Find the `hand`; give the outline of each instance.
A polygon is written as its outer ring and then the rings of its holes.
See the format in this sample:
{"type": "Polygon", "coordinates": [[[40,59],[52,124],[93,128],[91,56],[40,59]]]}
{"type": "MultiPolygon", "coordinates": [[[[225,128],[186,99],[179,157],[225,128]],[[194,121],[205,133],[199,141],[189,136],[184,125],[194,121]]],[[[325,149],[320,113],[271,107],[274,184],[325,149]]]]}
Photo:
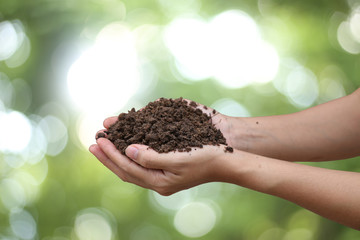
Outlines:
{"type": "Polygon", "coordinates": [[[99,138],[96,144],[91,146],[90,150],[103,164],[124,181],[132,183],[145,188],[151,189],[162,195],[167,196],[177,192],[203,183],[222,180],[221,177],[223,175],[221,165],[224,164],[219,161],[224,154],[231,154],[224,152],[224,146],[205,146],[202,148],[194,148],[189,152],[182,152],[158,153],[146,146],[137,144],[131,145],[126,149],[126,156],[122,155],[108,139],[103,138],[99,138]]]}

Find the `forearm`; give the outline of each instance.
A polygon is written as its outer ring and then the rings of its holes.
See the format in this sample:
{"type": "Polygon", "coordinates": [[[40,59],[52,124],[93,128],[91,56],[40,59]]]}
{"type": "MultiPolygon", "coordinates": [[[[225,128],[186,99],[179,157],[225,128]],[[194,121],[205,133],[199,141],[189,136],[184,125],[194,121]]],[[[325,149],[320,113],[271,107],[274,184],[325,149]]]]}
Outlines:
{"type": "Polygon", "coordinates": [[[320,168],[284,161],[278,160],[237,151],[231,156],[227,156],[219,162],[223,167],[219,173],[220,175],[219,181],[223,181],[235,184],[264,193],[269,194],[288,200],[322,216],[353,228],[360,230],[360,173],[349,172],[332,170],[320,168]]]}
{"type": "Polygon", "coordinates": [[[350,95],[294,114],[263,117],[237,118],[231,118],[229,121],[233,130],[232,138],[231,142],[236,148],[258,154],[278,159],[282,159],[296,161],[322,161],[348,158],[360,155],[360,89],[350,95]]]}

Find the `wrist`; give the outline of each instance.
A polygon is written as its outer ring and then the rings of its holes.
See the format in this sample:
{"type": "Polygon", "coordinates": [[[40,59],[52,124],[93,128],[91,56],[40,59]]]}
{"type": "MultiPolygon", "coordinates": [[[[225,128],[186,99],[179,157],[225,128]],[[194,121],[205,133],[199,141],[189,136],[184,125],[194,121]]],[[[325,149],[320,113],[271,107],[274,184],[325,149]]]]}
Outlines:
{"type": "Polygon", "coordinates": [[[225,145],[222,145],[218,146],[211,146],[211,151],[206,152],[209,154],[205,157],[207,158],[204,170],[205,170],[206,174],[205,178],[207,179],[207,182],[225,182],[224,180],[227,176],[229,172],[228,172],[230,168],[229,165],[231,162],[232,155],[234,155],[234,152],[230,153],[231,152],[225,152],[225,145]]]}
{"type": "Polygon", "coordinates": [[[230,145],[236,149],[251,152],[252,147],[251,144],[258,134],[255,128],[259,123],[255,118],[235,117],[229,117],[227,120],[229,124],[228,123],[229,129],[229,145],[230,145]]]}
{"type": "Polygon", "coordinates": [[[211,181],[220,182],[225,182],[240,185],[240,179],[246,172],[250,171],[247,158],[248,153],[236,150],[231,153],[223,151],[223,146],[221,146],[216,153],[215,151],[213,155],[214,156],[211,162],[211,171],[209,171],[211,176],[211,181]]]}
{"type": "Polygon", "coordinates": [[[261,192],[274,195],[277,186],[278,186],[281,179],[279,177],[279,173],[275,173],[277,172],[272,169],[279,169],[279,165],[288,165],[289,163],[282,161],[238,150],[235,150],[231,156],[228,153],[228,156],[224,155],[224,158],[220,160],[221,166],[218,167],[218,181],[225,182],[233,184],[250,189],[261,192]]]}

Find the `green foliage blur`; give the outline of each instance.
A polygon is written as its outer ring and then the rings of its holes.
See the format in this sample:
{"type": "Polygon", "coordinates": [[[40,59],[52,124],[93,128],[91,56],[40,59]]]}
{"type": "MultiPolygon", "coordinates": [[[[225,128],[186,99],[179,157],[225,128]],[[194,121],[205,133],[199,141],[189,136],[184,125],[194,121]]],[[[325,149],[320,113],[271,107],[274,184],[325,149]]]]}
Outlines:
{"type": "MultiPolygon", "coordinates": [[[[138,54],[143,61],[142,72],[151,77],[140,80],[144,88],[134,93],[115,110],[117,114],[133,107],[139,108],[160,97],[176,98],[181,96],[209,106],[225,107],[218,100],[223,99],[240,107],[238,112],[228,112],[235,115],[261,116],[291,113],[349,94],[360,86],[360,42],[356,35],[351,43],[347,41],[347,35],[341,36],[343,23],[353,23],[355,34],[360,32],[360,25],[350,21],[351,17],[360,12],[360,1],[356,0],[311,0],[295,1],[265,0],[206,0],[173,1],[157,0],[61,0],[1,0],[0,5],[0,95],[0,118],[12,111],[32,125],[30,146],[44,144],[48,147],[35,153],[30,150],[26,153],[7,149],[0,152],[0,239],[42,239],[46,240],[85,239],[165,239],[189,239],[193,238],[211,240],[230,239],[255,240],[298,240],[359,239],[360,233],[319,216],[284,200],[227,184],[216,183],[206,184],[171,198],[170,207],[165,198],[145,189],[123,182],[103,166],[88,152],[78,135],[91,136],[91,142],[95,134],[94,129],[81,127],[84,110],[77,107],[69,93],[67,80],[69,70],[86,49],[93,45],[98,34],[106,26],[114,22],[122,24],[130,31],[140,32],[136,44],[138,54]],[[277,73],[270,81],[256,82],[240,86],[229,87],[223,84],[212,75],[196,80],[179,68],[179,61],[164,41],[163,32],[174,20],[184,16],[195,16],[209,22],[217,15],[230,10],[235,10],[247,14],[258,26],[262,39],[275,48],[279,61],[277,73]],[[203,223],[209,225],[202,235],[186,236],[174,223],[182,203],[189,204],[193,202],[205,203],[215,214],[215,223],[203,223]],[[283,82],[290,78],[293,67],[309,77],[310,81],[297,83],[300,92],[292,95],[293,86],[283,82]],[[12,27],[25,39],[12,56],[3,55],[12,45],[5,30],[11,31],[12,27]],[[152,33],[143,31],[144,26],[152,33]],[[36,135],[39,128],[43,132],[36,135]]],[[[312,165],[334,169],[360,171],[359,157],[339,162],[312,163],[312,165]]],[[[100,101],[113,86],[101,85],[104,79],[99,79],[101,88],[91,91],[87,98],[100,101]]],[[[14,142],[21,142],[23,131],[4,130],[0,126],[0,133],[18,133],[14,142]]],[[[0,142],[6,142],[9,135],[0,135],[0,142]]],[[[90,91],[85,82],[82,86],[82,92],[90,91]]],[[[96,119],[100,130],[102,121],[96,119]]],[[[219,46],[213,45],[214,52],[219,46]]]]}

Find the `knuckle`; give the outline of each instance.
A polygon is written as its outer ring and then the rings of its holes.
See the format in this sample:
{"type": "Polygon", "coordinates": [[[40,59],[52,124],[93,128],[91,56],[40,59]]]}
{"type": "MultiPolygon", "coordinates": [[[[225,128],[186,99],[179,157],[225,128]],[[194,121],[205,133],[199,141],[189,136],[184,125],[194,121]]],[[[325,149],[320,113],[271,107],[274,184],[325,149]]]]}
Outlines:
{"type": "Polygon", "coordinates": [[[152,158],[149,156],[144,156],[141,151],[139,151],[137,159],[137,162],[142,166],[146,168],[150,168],[152,165],[152,158]]]}
{"type": "Polygon", "coordinates": [[[127,164],[123,164],[121,167],[121,168],[124,172],[128,172],[128,165],[127,164]]]}
{"type": "Polygon", "coordinates": [[[173,194],[174,193],[173,188],[173,187],[166,183],[161,183],[163,184],[159,184],[153,189],[161,195],[164,196],[169,196],[173,194]]]}
{"type": "Polygon", "coordinates": [[[119,176],[122,181],[125,182],[129,182],[127,177],[123,175],[121,176],[119,176]]]}
{"type": "Polygon", "coordinates": [[[160,195],[165,196],[170,196],[171,194],[172,193],[164,192],[159,192],[160,195]]]}
{"type": "Polygon", "coordinates": [[[157,188],[155,191],[159,193],[160,195],[165,196],[169,196],[173,194],[174,193],[170,190],[166,188],[157,188]]]}
{"type": "Polygon", "coordinates": [[[140,165],[141,165],[146,168],[149,168],[151,164],[150,164],[148,159],[142,159],[140,163],[140,165]]]}
{"type": "Polygon", "coordinates": [[[131,166],[130,167],[131,162],[127,162],[123,164],[122,163],[121,169],[126,173],[130,172],[131,166]]]}

